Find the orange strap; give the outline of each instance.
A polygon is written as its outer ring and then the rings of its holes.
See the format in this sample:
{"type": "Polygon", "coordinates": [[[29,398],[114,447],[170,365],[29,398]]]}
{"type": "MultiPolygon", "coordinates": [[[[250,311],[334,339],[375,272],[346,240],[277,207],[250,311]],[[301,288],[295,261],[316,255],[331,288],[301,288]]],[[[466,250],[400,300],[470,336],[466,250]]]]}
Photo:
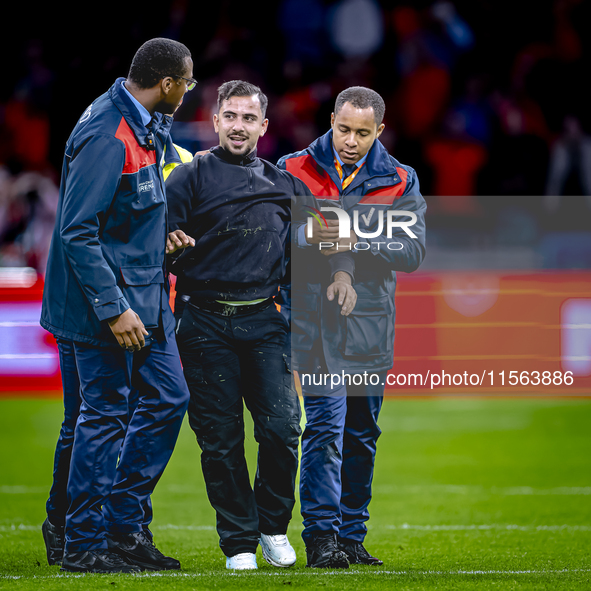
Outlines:
{"type": "Polygon", "coordinates": [[[360,170],[364,163],[359,167],[355,168],[355,170],[343,181],[343,170],[341,165],[335,157],[334,162],[335,166],[341,180],[342,184],[343,191],[354,179],[360,170]]]}

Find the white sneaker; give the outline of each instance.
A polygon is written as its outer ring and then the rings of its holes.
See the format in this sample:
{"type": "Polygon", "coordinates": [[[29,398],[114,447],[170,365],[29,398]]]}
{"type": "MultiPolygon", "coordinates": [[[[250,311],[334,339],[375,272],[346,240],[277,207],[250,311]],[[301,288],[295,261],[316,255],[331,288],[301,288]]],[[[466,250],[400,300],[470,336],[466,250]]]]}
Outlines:
{"type": "Polygon", "coordinates": [[[268,563],[276,567],[289,567],[295,564],[296,560],[296,554],[286,535],[269,535],[261,534],[260,541],[263,556],[268,563]]]}
{"type": "Polygon", "coordinates": [[[234,556],[226,558],[226,569],[241,570],[257,569],[256,555],[253,553],[241,553],[234,556]]]}

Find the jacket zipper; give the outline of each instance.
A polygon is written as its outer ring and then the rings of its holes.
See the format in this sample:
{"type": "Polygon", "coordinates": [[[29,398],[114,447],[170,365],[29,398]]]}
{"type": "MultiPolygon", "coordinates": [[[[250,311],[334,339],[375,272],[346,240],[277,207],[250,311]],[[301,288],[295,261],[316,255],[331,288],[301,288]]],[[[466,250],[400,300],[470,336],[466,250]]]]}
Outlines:
{"type": "Polygon", "coordinates": [[[245,167],[246,171],[247,171],[248,183],[248,191],[252,193],[253,191],[253,175],[252,171],[249,167],[245,167]]]}

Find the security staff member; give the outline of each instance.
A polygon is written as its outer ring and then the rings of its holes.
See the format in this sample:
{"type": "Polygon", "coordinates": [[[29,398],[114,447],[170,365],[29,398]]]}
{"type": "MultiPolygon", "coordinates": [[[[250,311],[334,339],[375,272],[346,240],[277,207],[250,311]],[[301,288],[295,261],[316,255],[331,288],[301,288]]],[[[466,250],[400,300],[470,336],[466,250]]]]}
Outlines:
{"type": "MultiPolygon", "coordinates": [[[[53,476],[52,484],[46,504],[47,517],[42,526],[42,533],[46,548],[48,565],[62,565],[65,542],[65,523],[68,506],[67,491],[68,479],[75,429],[81,405],[80,384],[73,341],[58,337],[57,344],[63,391],[64,415],[54,455],[53,476]]],[[[192,154],[183,148],[173,143],[169,135],[165,148],[163,166],[163,177],[165,181],[171,171],[182,162],[191,162],[192,154]]],[[[152,520],[152,509],[149,496],[144,503],[144,519],[142,530],[151,538],[149,524],[152,520]]],[[[131,418],[136,408],[138,400],[138,392],[133,388],[128,400],[129,414],[131,418]]],[[[171,233],[169,237],[169,250],[181,248],[183,244],[181,238],[171,233]]]]}
{"type": "Polygon", "coordinates": [[[172,453],[189,400],[175,341],[164,266],[165,250],[190,244],[186,235],[176,234],[174,247],[167,232],[167,210],[160,164],[174,114],[185,93],[193,87],[191,54],[185,46],[175,41],[157,38],[143,44],[134,57],[127,79],[119,78],[108,91],[91,104],[79,120],[66,145],[56,225],[49,256],[40,325],[61,339],[72,341],[80,385],[81,401],[75,430],[67,488],[68,497],[62,570],[81,572],[130,572],[181,568],[178,560],[162,555],[145,531],[147,502],[172,453]],[[130,417],[130,399],[136,387],[139,394],[136,407],[130,417]]]}
{"type": "Polygon", "coordinates": [[[300,474],[300,497],[308,566],[322,568],[346,568],[352,563],[379,565],[383,562],[370,554],[363,544],[366,534],[377,440],[381,432],[377,422],[382,403],[387,372],[393,365],[396,271],[411,272],[418,268],[425,256],[425,202],[420,193],[416,171],[392,157],[378,139],[384,128],[385,105],[379,94],[365,87],[350,87],[337,96],[329,131],[303,150],[283,157],[277,165],[301,179],[324,204],[344,210],[352,221],[357,216],[359,232],[372,238],[359,237],[352,229],[346,241],[339,239],[339,221],[329,219],[324,227],[314,223],[311,238],[299,228],[300,241],[312,243],[302,247],[294,261],[303,260],[292,273],[292,325],[304,329],[291,340],[295,369],[305,373],[356,374],[371,372],[377,379],[359,384],[318,385],[318,380],[302,385],[307,423],[302,438],[302,458],[300,474]],[[317,251],[320,242],[327,244],[355,244],[355,289],[358,295],[355,311],[343,322],[338,322],[319,294],[317,280],[309,276],[307,260],[317,251]],[[402,210],[416,217],[412,237],[400,226],[388,235],[384,217],[402,210]]]}

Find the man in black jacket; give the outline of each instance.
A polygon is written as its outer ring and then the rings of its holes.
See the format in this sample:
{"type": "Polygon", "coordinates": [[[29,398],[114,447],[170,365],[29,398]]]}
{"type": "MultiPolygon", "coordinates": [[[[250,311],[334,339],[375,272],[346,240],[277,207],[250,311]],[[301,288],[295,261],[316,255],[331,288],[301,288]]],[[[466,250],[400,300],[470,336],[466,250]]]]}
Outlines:
{"type": "MultiPolygon", "coordinates": [[[[230,81],[219,87],[218,111],[212,119],[221,144],[203,154],[198,154],[191,163],[176,167],[167,181],[170,230],[181,229],[196,239],[196,246],[174,260],[171,269],[177,277],[175,309],[177,340],[190,393],[189,420],[202,451],[201,461],[209,499],[216,512],[220,545],[230,569],[257,569],[255,553],[260,540],[265,559],[274,566],[285,567],[295,564],[296,556],[285,535],[294,505],[294,488],[297,469],[301,409],[292,382],[288,336],[289,324],[275,306],[274,298],[289,266],[291,209],[316,203],[305,183],[256,156],[256,144],[269,125],[265,115],[267,99],[258,87],[242,81],[230,81]],[[252,490],[244,456],[243,400],[253,417],[256,440],[259,446],[257,475],[252,490]]],[[[318,262],[335,280],[328,289],[345,314],[352,309],[356,296],[351,286],[352,260],[350,253],[319,258],[318,262]]]]}

